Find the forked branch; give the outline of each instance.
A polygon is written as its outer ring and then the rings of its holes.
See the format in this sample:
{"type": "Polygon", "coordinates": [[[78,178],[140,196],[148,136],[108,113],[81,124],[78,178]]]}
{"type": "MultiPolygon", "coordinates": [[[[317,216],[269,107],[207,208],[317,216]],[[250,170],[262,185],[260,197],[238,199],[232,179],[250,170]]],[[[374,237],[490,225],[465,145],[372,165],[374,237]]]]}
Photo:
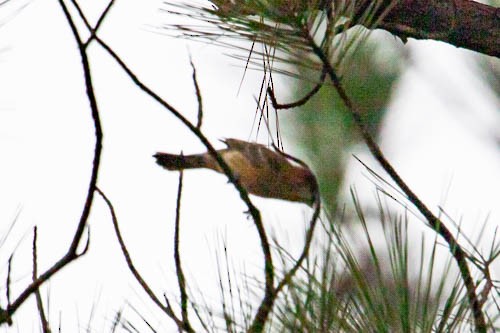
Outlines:
{"type": "Polygon", "coordinates": [[[119,228],[118,219],[113,204],[99,188],[96,188],[96,190],[106,203],[110,212],[114,229],[123,255],[126,261],[128,267],[134,277],[142,288],[150,298],[168,317],[172,319],[179,329],[188,332],[194,332],[190,326],[186,326],[182,320],[175,313],[167,299],[167,305],[164,305],[151,289],[146,281],[142,276],[135,266],[124,241],[119,228]]]}
{"type": "MultiPolygon", "coordinates": [[[[87,51],[87,44],[83,41],[73,20],[63,0],[59,0],[62,9],[77,45],[81,60],[87,97],[89,102],[94,128],[95,141],[94,148],[94,155],[92,165],[92,170],[87,191],[86,197],[81,215],[68,250],[61,258],[48,269],[32,281],[20,294],[12,303],[9,303],[6,309],[0,311],[0,324],[7,322],[9,323],[11,317],[17,310],[32,294],[36,293],[40,286],[67,265],[86,253],[88,249],[90,240],[90,234],[87,238],[87,242],[81,252],[78,252],[78,248],[81,242],[89,216],[97,181],[101,156],[103,135],[97,102],[94,90],[87,51]]],[[[101,18],[101,22],[106,17],[104,13],[101,18]]]]}

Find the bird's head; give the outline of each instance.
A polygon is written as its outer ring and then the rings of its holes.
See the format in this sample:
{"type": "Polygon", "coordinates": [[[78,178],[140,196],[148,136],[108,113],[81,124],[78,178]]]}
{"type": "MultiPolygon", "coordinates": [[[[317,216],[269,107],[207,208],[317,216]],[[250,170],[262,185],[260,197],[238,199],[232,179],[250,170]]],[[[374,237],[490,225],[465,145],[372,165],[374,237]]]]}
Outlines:
{"type": "Polygon", "coordinates": [[[319,201],[319,187],[315,176],[309,168],[299,167],[294,167],[295,174],[291,179],[290,184],[292,188],[290,192],[293,197],[288,200],[301,202],[305,203],[310,206],[312,206],[319,201]]]}

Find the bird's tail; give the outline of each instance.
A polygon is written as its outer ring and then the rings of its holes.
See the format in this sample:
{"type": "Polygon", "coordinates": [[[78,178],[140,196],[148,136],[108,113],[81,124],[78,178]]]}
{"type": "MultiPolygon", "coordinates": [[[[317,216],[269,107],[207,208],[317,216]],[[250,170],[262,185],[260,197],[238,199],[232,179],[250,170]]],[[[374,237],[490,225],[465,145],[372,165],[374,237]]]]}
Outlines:
{"type": "Polygon", "coordinates": [[[156,163],[161,166],[168,170],[177,170],[197,168],[202,168],[207,167],[207,163],[203,154],[189,155],[178,155],[159,152],[152,156],[156,159],[156,163]]]}

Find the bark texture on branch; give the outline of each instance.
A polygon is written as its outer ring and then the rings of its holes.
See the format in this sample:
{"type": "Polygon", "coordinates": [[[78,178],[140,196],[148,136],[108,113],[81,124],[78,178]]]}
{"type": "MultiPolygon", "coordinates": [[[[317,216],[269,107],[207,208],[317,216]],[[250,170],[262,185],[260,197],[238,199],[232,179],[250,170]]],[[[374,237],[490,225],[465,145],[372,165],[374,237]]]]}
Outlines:
{"type": "MultiPolygon", "coordinates": [[[[454,45],[492,56],[500,57],[500,9],[469,0],[443,0],[439,1],[423,0],[399,0],[393,6],[380,23],[378,27],[402,38],[431,39],[445,42],[454,45]]],[[[356,13],[362,13],[371,1],[363,1],[356,5],[356,13]]],[[[379,10],[380,14],[387,7],[379,10]]],[[[392,1],[387,1],[388,5],[392,1]]]]}

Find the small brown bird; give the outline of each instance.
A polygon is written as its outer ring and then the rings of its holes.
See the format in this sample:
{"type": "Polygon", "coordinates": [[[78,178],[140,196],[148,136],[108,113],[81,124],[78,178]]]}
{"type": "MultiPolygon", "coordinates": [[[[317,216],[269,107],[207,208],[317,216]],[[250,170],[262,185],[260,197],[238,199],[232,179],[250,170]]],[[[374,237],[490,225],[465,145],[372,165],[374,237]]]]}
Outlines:
{"type": "MultiPolygon", "coordinates": [[[[282,153],[268,149],[264,145],[233,139],[227,139],[223,141],[228,147],[218,151],[222,158],[231,169],[243,187],[250,193],[258,196],[305,203],[312,206],[318,198],[318,185],[315,177],[308,167],[295,162],[288,158],[282,153]]],[[[208,168],[220,173],[223,172],[217,161],[208,152],[200,154],[188,155],[178,155],[159,152],[154,155],[158,164],[168,170],[178,170],[200,168],[208,168]]]]}

